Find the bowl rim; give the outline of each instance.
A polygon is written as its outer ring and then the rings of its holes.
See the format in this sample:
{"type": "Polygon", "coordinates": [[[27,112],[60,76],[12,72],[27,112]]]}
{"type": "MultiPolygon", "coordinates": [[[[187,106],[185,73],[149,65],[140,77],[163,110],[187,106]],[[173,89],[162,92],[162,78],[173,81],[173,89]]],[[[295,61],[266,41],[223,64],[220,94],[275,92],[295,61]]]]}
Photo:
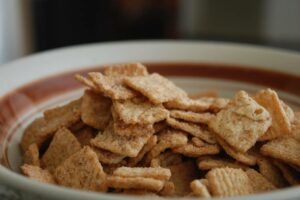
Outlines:
{"type": "MultiPolygon", "coordinates": [[[[152,50],[159,47],[166,47],[166,49],[182,47],[189,49],[190,48],[200,48],[204,49],[209,48],[214,49],[219,53],[227,50],[233,53],[241,51],[241,55],[249,54],[251,58],[255,58],[259,53],[262,60],[254,60],[250,61],[246,58],[241,59],[238,63],[242,65],[251,65],[269,67],[261,63],[266,63],[270,57],[279,56],[279,58],[284,58],[286,63],[286,59],[292,59],[292,65],[288,67],[293,70],[288,72],[300,74],[300,70],[296,68],[296,64],[300,62],[300,55],[298,52],[273,48],[264,47],[253,45],[223,42],[189,41],[178,41],[153,40],[149,41],[137,41],[115,42],[100,43],[60,48],[32,55],[0,66],[0,79],[6,75],[10,68],[20,68],[23,62],[30,64],[37,64],[41,58],[46,59],[52,59],[61,54],[76,54],[88,51],[95,51],[99,46],[101,49],[110,48],[115,49],[127,46],[142,48],[148,48],[152,50]]],[[[0,165],[0,178],[3,182],[13,187],[24,191],[28,191],[39,196],[60,197],[66,197],[74,199],[81,199],[85,198],[90,199],[106,199],[117,200],[121,198],[127,200],[134,198],[130,196],[129,197],[88,191],[83,191],[42,183],[32,180],[31,180],[0,165]]],[[[292,188],[267,193],[251,195],[240,197],[221,198],[225,200],[232,200],[239,199],[248,200],[255,198],[279,200],[280,199],[292,199],[300,196],[300,191],[298,187],[292,188]]],[[[278,65],[274,65],[276,70],[286,71],[287,70],[280,67],[281,61],[278,65]]],[[[151,61],[155,61],[155,58],[147,57],[151,61]]],[[[222,63],[222,59],[216,60],[222,63]]],[[[82,67],[81,63],[78,67],[82,67]]],[[[91,62],[96,62],[93,59],[91,62]]]]}

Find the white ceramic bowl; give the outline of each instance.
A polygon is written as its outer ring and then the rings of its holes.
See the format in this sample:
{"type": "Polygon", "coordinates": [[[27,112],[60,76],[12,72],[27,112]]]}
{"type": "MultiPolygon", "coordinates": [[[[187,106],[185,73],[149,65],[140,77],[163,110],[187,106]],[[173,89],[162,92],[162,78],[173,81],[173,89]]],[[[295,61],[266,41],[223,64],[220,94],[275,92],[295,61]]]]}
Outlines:
{"type": "MultiPolygon", "coordinates": [[[[131,62],[141,62],[152,63],[150,68],[169,76],[180,86],[192,93],[210,89],[216,89],[220,91],[221,96],[231,96],[236,90],[244,89],[250,92],[266,87],[272,87],[277,90],[282,98],[295,108],[299,106],[300,86],[300,54],[294,52],[246,45],[222,43],[202,42],[154,41],[142,41],[138,42],[125,42],[94,44],[64,48],[37,54],[0,66],[0,149],[2,164],[0,168],[0,178],[2,182],[13,188],[31,196],[46,199],[70,199],[74,200],[89,199],[110,199],[114,200],[125,199],[133,199],[130,197],[120,196],[77,190],[45,184],[30,180],[18,173],[21,162],[20,150],[18,146],[24,127],[44,109],[53,105],[62,103],[81,94],[82,90],[70,78],[73,71],[88,71],[88,68],[98,68],[104,64],[131,62]],[[56,88],[59,92],[53,92],[50,88],[56,88]],[[37,81],[28,85],[31,81],[37,81]]],[[[227,198],[247,200],[254,199],[291,200],[300,198],[300,187],[296,187],[268,193],[241,197],[227,198]]]]}

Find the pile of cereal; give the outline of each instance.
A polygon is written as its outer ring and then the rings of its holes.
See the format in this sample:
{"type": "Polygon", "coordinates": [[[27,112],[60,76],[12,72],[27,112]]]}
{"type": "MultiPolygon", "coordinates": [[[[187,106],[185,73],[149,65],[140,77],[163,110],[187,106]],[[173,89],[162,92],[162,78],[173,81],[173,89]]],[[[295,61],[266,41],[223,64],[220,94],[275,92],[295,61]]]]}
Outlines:
{"type": "Polygon", "coordinates": [[[270,89],[262,90],[251,96],[244,91],[237,92],[233,99],[227,99],[202,95],[188,96],[186,92],[167,79],[157,73],[149,74],[145,66],[138,63],[110,66],[104,68],[103,73],[95,72],[88,73],[88,78],[77,74],[76,78],[87,87],[82,97],[65,105],[45,111],[43,117],[36,119],[27,127],[21,142],[21,146],[24,153],[24,164],[21,168],[24,175],[39,181],[78,189],[131,195],[221,197],[243,195],[270,191],[300,184],[300,113],[294,113],[292,109],[277,97],[276,92],[270,89]]]}

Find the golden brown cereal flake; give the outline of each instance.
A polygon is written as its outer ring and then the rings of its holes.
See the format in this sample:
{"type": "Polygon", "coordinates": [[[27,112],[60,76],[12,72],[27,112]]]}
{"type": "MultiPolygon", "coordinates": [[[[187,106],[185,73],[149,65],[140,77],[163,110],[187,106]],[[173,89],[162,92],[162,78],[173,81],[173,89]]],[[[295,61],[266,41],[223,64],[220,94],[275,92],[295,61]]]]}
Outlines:
{"type": "Polygon", "coordinates": [[[222,139],[218,137],[217,138],[218,144],[223,148],[226,153],[227,154],[238,161],[242,163],[247,165],[251,165],[251,166],[256,164],[257,158],[253,155],[252,155],[247,152],[245,153],[237,151],[234,149],[222,139]]]}
{"type": "Polygon", "coordinates": [[[126,156],[110,152],[110,151],[105,150],[98,148],[96,148],[92,147],[92,150],[96,153],[98,158],[100,162],[100,163],[107,164],[116,164],[121,162],[126,156]]]}
{"type": "Polygon", "coordinates": [[[175,148],[173,148],[173,152],[182,154],[183,155],[189,157],[197,157],[205,155],[214,155],[220,153],[220,147],[216,144],[204,144],[203,146],[199,147],[194,145],[194,144],[190,142],[186,144],[186,145],[175,148]]]}
{"type": "Polygon", "coordinates": [[[106,96],[111,98],[112,99],[129,99],[134,97],[138,94],[136,92],[130,89],[123,84],[124,77],[122,76],[104,76],[102,73],[98,72],[91,72],[87,75],[89,75],[92,81],[99,91],[100,91],[106,96]]]}
{"type": "Polygon", "coordinates": [[[103,133],[99,132],[97,136],[93,139],[91,140],[91,144],[96,147],[99,148],[107,150],[117,154],[124,155],[131,157],[136,157],[142,148],[147,142],[150,137],[151,137],[153,133],[145,133],[144,135],[127,137],[116,134],[113,129],[113,123],[110,123],[103,133]]]}
{"type": "Polygon", "coordinates": [[[166,102],[171,101],[175,99],[187,96],[187,94],[183,90],[178,87],[172,82],[158,74],[154,73],[148,76],[132,77],[128,77],[124,79],[125,84],[131,88],[141,93],[149,99],[152,103],[156,104],[160,104],[166,102]]]}
{"type": "Polygon", "coordinates": [[[170,113],[170,117],[177,119],[183,120],[189,122],[197,123],[208,124],[209,121],[212,120],[212,119],[214,115],[210,113],[198,113],[190,111],[176,110],[171,110],[170,113]]]}
{"type": "Polygon", "coordinates": [[[215,136],[208,131],[203,128],[199,125],[194,123],[180,121],[173,118],[167,118],[167,121],[166,119],[167,124],[176,129],[178,129],[186,132],[207,142],[212,144],[216,143],[215,136]]]}
{"type": "Polygon", "coordinates": [[[165,168],[157,167],[158,168],[148,167],[119,167],[121,168],[117,168],[113,173],[114,176],[127,177],[141,177],[157,179],[166,181],[170,179],[171,175],[171,171],[169,169],[165,168]]]}
{"type": "Polygon", "coordinates": [[[252,187],[255,193],[267,192],[268,191],[275,190],[276,188],[272,183],[267,180],[264,176],[255,170],[253,169],[248,169],[247,171],[246,169],[247,176],[248,176],[252,187]]]}
{"type": "Polygon", "coordinates": [[[171,176],[170,181],[174,183],[175,187],[175,195],[178,196],[183,196],[188,194],[191,192],[190,183],[192,181],[198,177],[197,170],[196,166],[195,166],[194,162],[190,161],[186,161],[181,163],[180,164],[169,166],[172,175],[171,176]]]}
{"type": "Polygon", "coordinates": [[[203,100],[202,99],[190,99],[189,97],[183,96],[184,97],[174,99],[173,101],[168,101],[170,102],[165,103],[165,107],[169,109],[176,109],[189,111],[198,112],[203,112],[209,110],[211,103],[203,100]]]}
{"type": "Polygon", "coordinates": [[[293,186],[298,185],[300,185],[300,176],[298,171],[287,165],[283,163],[276,160],[275,159],[274,163],[280,170],[282,173],[284,177],[289,184],[293,186]]]}
{"type": "Polygon", "coordinates": [[[129,63],[127,64],[116,64],[108,66],[105,66],[104,71],[104,75],[109,76],[144,76],[148,75],[148,73],[147,69],[143,64],[139,63],[129,63]]]}
{"type": "Polygon", "coordinates": [[[39,181],[44,183],[55,184],[55,181],[53,177],[49,171],[44,169],[39,168],[41,167],[25,164],[21,167],[23,174],[31,179],[39,181]]]}
{"type": "Polygon", "coordinates": [[[163,187],[164,185],[164,181],[151,178],[139,177],[128,177],[112,176],[108,176],[106,181],[108,186],[109,187],[113,188],[128,189],[141,189],[153,191],[159,192],[163,187]]]}
{"type": "Polygon", "coordinates": [[[153,124],[157,122],[161,121],[167,118],[168,114],[168,111],[161,105],[155,105],[143,98],[133,98],[133,99],[122,101],[113,101],[113,105],[114,109],[120,120],[121,120],[126,124],[153,124]]]}
{"type": "Polygon", "coordinates": [[[111,118],[111,104],[112,104],[110,99],[101,95],[102,94],[97,94],[93,92],[90,90],[86,90],[84,93],[81,108],[82,113],[81,116],[82,121],[86,124],[96,129],[100,130],[104,130],[108,124],[111,118]]]}
{"type": "Polygon", "coordinates": [[[291,130],[291,123],[287,114],[286,109],[288,112],[287,105],[282,104],[277,94],[274,90],[268,89],[265,90],[262,90],[255,95],[254,99],[261,105],[267,109],[271,116],[272,120],[272,124],[268,132],[260,137],[260,140],[268,140],[276,138],[280,136],[290,134],[291,130]]]}
{"type": "Polygon", "coordinates": [[[244,91],[239,91],[235,96],[233,102],[227,107],[219,112],[213,120],[211,120],[209,125],[213,130],[216,134],[224,140],[234,148],[239,151],[244,152],[248,151],[256,142],[267,130],[271,124],[271,119],[269,114],[267,110],[263,107],[258,104],[244,91]]]}
{"type": "Polygon", "coordinates": [[[181,131],[179,131],[172,129],[166,129],[164,130],[158,134],[158,142],[156,146],[152,148],[150,152],[147,155],[146,162],[150,162],[150,160],[154,158],[167,149],[178,147],[179,147],[186,144],[188,140],[188,139],[185,133],[181,131]]]}
{"type": "Polygon", "coordinates": [[[156,135],[151,136],[150,138],[139,153],[138,154],[136,157],[129,158],[128,161],[128,166],[132,166],[131,167],[135,166],[143,159],[146,154],[147,153],[157,144],[157,140],[158,140],[156,135]]]}
{"type": "Polygon", "coordinates": [[[279,188],[281,188],[287,186],[285,179],[282,174],[278,167],[268,159],[266,158],[260,158],[258,159],[257,160],[257,164],[259,168],[259,172],[268,180],[274,185],[279,188]]]}
{"type": "Polygon", "coordinates": [[[201,156],[199,159],[198,165],[199,169],[204,170],[210,170],[214,168],[222,168],[226,167],[239,169],[239,168],[243,169],[247,169],[249,167],[245,165],[234,160],[230,159],[223,158],[219,156],[205,156],[202,158],[201,156]]]}
{"type": "Polygon", "coordinates": [[[60,186],[61,185],[68,187],[86,190],[101,191],[107,191],[106,180],[106,176],[99,161],[95,152],[88,147],[85,147],[78,152],[74,154],[66,160],[58,167],[56,168],[55,173],[55,178],[60,186]]]}
{"type": "Polygon", "coordinates": [[[295,139],[291,137],[283,137],[285,138],[280,138],[273,140],[270,141],[262,146],[260,150],[262,154],[273,158],[279,159],[288,163],[295,165],[299,167],[300,165],[300,142],[295,139]]]}
{"type": "Polygon", "coordinates": [[[221,197],[225,197],[236,196],[245,195],[253,193],[253,189],[251,184],[251,180],[248,178],[247,173],[240,169],[226,168],[216,168],[209,171],[206,175],[206,177],[209,183],[210,189],[211,192],[213,196],[221,197]]]}
{"type": "Polygon", "coordinates": [[[70,156],[75,153],[79,151],[81,149],[81,145],[76,138],[69,130],[65,128],[60,128],[55,134],[47,150],[43,156],[42,158],[42,162],[45,167],[51,172],[53,172],[58,165],[59,165],[70,156]]]}
{"type": "Polygon", "coordinates": [[[39,153],[39,149],[37,145],[37,144],[33,143],[35,144],[31,144],[28,148],[24,154],[23,159],[23,163],[26,164],[36,166],[40,166],[39,153]]]}
{"type": "Polygon", "coordinates": [[[209,192],[208,189],[201,181],[196,179],[197,180],[193,180],[190,184],[191,189],[194,196],[206,198],[212,197],[211,196],[209,192]]]}

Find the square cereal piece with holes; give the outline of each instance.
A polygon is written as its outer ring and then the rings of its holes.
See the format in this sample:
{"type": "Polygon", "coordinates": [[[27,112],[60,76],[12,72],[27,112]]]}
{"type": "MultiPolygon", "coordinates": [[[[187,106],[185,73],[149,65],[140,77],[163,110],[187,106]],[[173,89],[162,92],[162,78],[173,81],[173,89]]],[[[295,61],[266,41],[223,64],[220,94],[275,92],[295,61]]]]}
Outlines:
{"type": "Polygon", "coordinates": [[[80,121],[81,113],[81,108],[82,98],[72,101],[65,105],[56,107],[48,110],[44,111],[44,117],[47,124],[51,124],[51,127],[55,127],[56,128],[55,132],[58,128],[63,127],[68,127],[74,124],[79,121],[80,121]]]}
{"type": "Polygon", "coordinates": [[[266,109],[260,105],[254,100],[244,91],[239,91],[235,96],[231,104],[224,109],[219,112],[214,119],[210,121],[209,126],[215,133],[229,144],[238,151],[243,152],[247,152],[256,142],[267,130],[270,126],[272,121],[270,115],[266,109]]]}
{"type": "Polygon", "coordinates": [[[232,159],[226,158],[219,156],[204,156],[198,158],[198,165],[199,169],[204,170],[210,170],[216,168],[223,168],[225,167],[241,169],[245,169],[249,168],[248,166],[236,161],[232,159]]]}
{"type": "Polygon", "coordinates": [[[114,176],[127,177],[141,177],[150,178],[167,181],[168,180],[169,180],[171,176],[171,172],[170,169],[158,167],[119,167],[121,168],[117,168],[113,173],[114,176]]]}
{"type": "Polygon", "coordinates": [[[272,140],[265,144],[261,147],[260,151],[263,155],[271,157],[277,159],[281,160],[290,164],[296,165],[296,166],[300,167],[300,142],[293,138],[283,137],[285,138],[280,138],[273,140],[272,140]]]}
{"type": "Polygon", "coordinates": [[[48,170],[42,169],[40,167],[26,164],[23,164],[25,165],[21,166],[22,173],[29,178],[35,180],[39,181],[44,183],[55,184],[55,181],[52,175],[48,170]]]}
{"type": "Polygon", "coordinates": [[[288,185],[279,168],[270,160],[266,158],[262,157],[257,159],[257,163],[259,171],[261,174],[275,186],[279,188],[282,188],[287,186],[288,185]]]}
{"type": "Polygon", "coordinates": [[[31,123],[25,130],[21,140],[21,147],[24,152],[28,149],[30,145],[35,143],[39,147],[46,141],[50,138],[51,138],[54,133],[54,132],[46,130],[46,124],[44,118],[38,118],[31,122],[31,123]]]}
{"type": "Polygon", "coordinates": [[[179,147],[186,144],[188,140],[187,136],[184,132],[175,130],[173,129],[164,129],[163,131],[158,134],[158,141],[157,145],[153,147],[146,157],[145,162],[148,163],[154,158],[158,156],[159,154],[163,152],[167,149],[176,148],[174,147],[179,147]]]}
{"type": "Polygon", "coordinates": [[[128,166],[134,167],[135,166],[141,161],[142,161],[145,155],[157,144],[157,140],[158,140],[156,135],[152,135],[154,136],[151,136],[149,140],[147,142],[143,147],[141,151],[140,151],[136,157],[129,158],[128,161],[128,166]]]}
{"type": "Polygon", "coordinates": [[[79,130],[74,133],[75,136],[79,142],[82,146],[88,145],[90,144],[90,140],[96,135],[96,131],[92,128],[87,126],[79,130]]]}
{"type": "Polygon", "coordinates": [[[101,95],[91,91],[92,90],[85,90],[82,101],[81,110],[82,111],[81,118],[84,123],[96,129],[100,130],[104,130],[108,124],[111,119],[111,107],[112,103],[110,99],[101,95]]]}
{"type": "Polygon", "coordinates": [[[258,103],[267,109],[271,116],[272,120],[272,124],[270,128],[265,134],[260,137],[260,140],[268,140],[285,135],[290,134],[291,130],[291,121],[290,121],[286,111],[284,110],[290,110],[287,105],[284,105],[279,98],[277,94],[274,90],[268,89],[264,90],[262,90],[255,95],[254,98],[258,103]]]}
{"type": "Polygon", "coordinates": [[[121,162],[126,156],[114,153],[111,152],[103,149],[97,148],[92,147],[92,150],[96,153],[98,158],[100,162],[100,163],[107,164],[116,164],[121,162]]]}
{"type": "Polygon", "coordinates": [[[98,72],[90,72],[88,74],[93,83],[102,94],[103,92],[104,96],[106,96],[112,99],[129,99],[134,97],[137,96],[137,92],[134,91],[130,89],[123,84],[124,77],[120,76],[104,76],[102,73],[98,72]]]}
{"type": "Polygon", "coordinates": [[[253,193],[253,189],[251,183],[251,181],[248,176],[247,173],[240,169],[226,168],[215,168],[217,169],[213,169],[206,174],[206,177],[208,181],[212,195],[218,197],[227,197],[245,195],[251,194],[253,193]]]}
{"type": "Polygon", "coordinates": [[[193,180],[190,184],[190,185],[192,192],[193,196],[194,196],[205,198],[210,198],[211,196],[208,189],[205,184],[202,183],[201,180],[195,179],[197,180],[193,180]]]}
{"type": "Polygon", "coordinates": [[[60,128],[55,134],[47,150],[43,156],[41,160],[42,160],[42,163],[51,173],[54,172],[55,168],[59,165],[70,156],[75,153],[79,151],[81,149],[81,145],[73,134],[66,128],[60,128]]]}
{"type": "Polygon", "coordinates": [[[220,147],[216,144],[210,144],[204,143],[204,145],[199,147],[190,142],[185,145],[175,148],[171,149],[173,150],[173,152],[181,154],[188,157],[197,157],[205,155],[215,155],[220,153],[220,147]]]}
{"type": "Polygon", "coordinates": [[[252,155],[247,152],[246,153],[242,152],[240,152],[236,150],[228,144],[222,139],[218,137],[217,138],[218,144],[221,146],[226,153],[228,155],[238,161],[244,164],[252,166],[256,164],[257,159],[256,156],[252,155]]]}
{"type": "Polygon", "coordinates": [[[36,143],[32,144],[31,144],[25,152],[23,158],[23,163],[26,164],[36,166],[40,166],[39,153],[39,149],[36,143]]]}
{"type": "Polygon", "coordinates": [[[64,186],[79,189],[86,190],[99,191],[103,191],[103,192],[107,190],[106,181],[106,175],[104,172],[95,152],[91,150],[91,148],[86,146],[63,162],[59,167],[57,167],[54,174],[58,184],[64,186]]]}
{"type": "Polygon", "coordinates": [[[255,170],[253,169],[250,169],[246,170],[246,172],[248,177],[249,177],[251,185],[255,193],[258,193],[270,191],[277,189],[274,185],[270,182],[261,174],[255,170]]]}
{"type": "Polygon", "coordinates": [[[113,107],[115,112],[119,118],[121,120],[126,124],[153,124],[157,122],[165,120],[168,116],[168,111],[161,105],[155,105],[148,101],[147,99],[143,98],[133,98],[133,99],[121,101],[113,101],[113,107]]]}
{"type": "Polygon", "coordinates": [[[143,64],[139,63],[129,63],[127,64],[116,64],[104,67],[104,75],[109,76],[144,76],[148,75],[148,73],[147,69],[143,64]]]}
{"type": "Polygon", "coordinates": [[[190,183],[192,181],[198,178],[198,171],[196,167],[194,162],[190,160],[188,160],[178,164],[170,166],[169,167],[170,171],[171,169],[171,176],[170,181],[174,183],[175,187],[175,196],[183,196],[187,195],[191,192],[190,183]]]}
{"type": "Polygon", "coordinates": [[[164,181],[151,178],[139,177],[128,177],[112,176],[108,176],[107,179],[107,183],[108,187],[112,188],[121,189],[141,189],[158,192],[158,191],[162,190],[162,189],[164,185],[164,181]]]}
{"type": "Polygon", "coordinates": [[[198,113],[190,111],[174,110],[170,110],[170,117],[177,119],[182,120],[189,122],[205,124],[208,124],[209,121],[212,120],[212,119],[214,115],[211,113],[198,113]]]}
{"type": "Polygon", "coordinates": [[[176,129],[178,129],[186,132],[193,136],[197,137],[207,142],[212,144],[216,143],[215,136],[198,124],[188,122],[180,121],[170,117],[166,121],[168,125],[176,129]]]}
{"type": "Polygon", "coordinates": [[[152,103],[156,104],[160,104],[166,102],[171,101],[175,99],[183,97],[188,95],[183,90],[178,87],[172,82],[158,74],[154,73],[148,76],[132,77],[128,77],[124,79],[125,84],[129,87],[141,93],[149,99],[152,103]]]}
{"type": "Polygon", "coordinates": [[[106,129],[105,129],[103,133],[100,132],[95,138],[91,140],[91,144],[95,147],[107,150],[117,154],[125,155],[131,157],[136,157],[142,148],[147,142],[150,137],[151,137],[153,133],[145,133],[144,135],[127,137],[125,136],[121,136],[115,133],[113,129],[113,124],[112,121],[106,129]]]}

